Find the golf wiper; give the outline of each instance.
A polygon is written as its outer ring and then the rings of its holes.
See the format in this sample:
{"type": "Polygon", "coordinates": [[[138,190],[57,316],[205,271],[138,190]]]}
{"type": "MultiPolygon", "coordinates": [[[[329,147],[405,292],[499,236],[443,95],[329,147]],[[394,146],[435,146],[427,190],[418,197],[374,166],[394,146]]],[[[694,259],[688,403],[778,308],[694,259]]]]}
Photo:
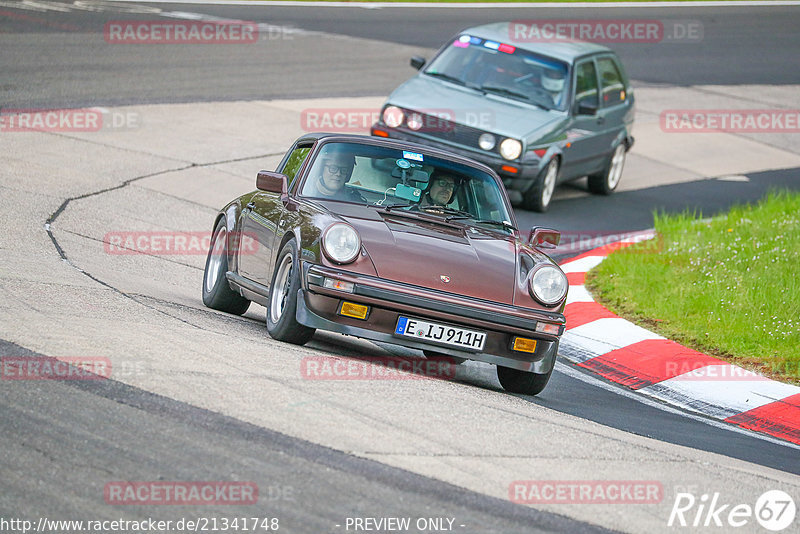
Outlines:
{"type": "Polygon", "coordinates": [[[471,84],[457,77],[449,75],[444,73],[438,72],[427,72],[426,70],[425,74],[434,77],[445,80],[464,86],[474,89],[478,88],[473,84],[471,84]]]}
{"type": "Polygon", "coordinates": [[[521,93],[505,87],[499,87],[495,85],[483,85],[478,88],[482,91],[486,93],[494,93],[499,95],[512,96],[516,98],[520,98],[526,101],[530,101],[531,97],[530,97],[524,93],[521,93]]]}
{"type": "Polygon", "coordinates": [[[529,102],[530,98],[528,95],[503,87],[487,85],[479,87],[479,90],[487,92],[520,98],[529,102]]]}

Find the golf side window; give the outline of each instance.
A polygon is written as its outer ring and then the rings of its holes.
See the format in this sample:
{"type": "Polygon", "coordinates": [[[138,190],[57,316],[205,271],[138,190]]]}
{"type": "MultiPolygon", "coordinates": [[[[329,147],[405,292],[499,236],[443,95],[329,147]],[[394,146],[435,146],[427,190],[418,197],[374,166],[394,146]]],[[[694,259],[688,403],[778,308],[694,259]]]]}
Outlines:
{"type": "Polygon", "coordinates": [[[590,59],[579,63],[576,68],[576,80],[575,101],[579,104],[586,104],[596,108],[599,107],[599,95],[596,71],[594,61],[590,59]]]}
{"type": "Polygon", "coordinates": [[[626,93],[622,77],[618,68],[612,58],[608,57],[598,59],[597,63],[600,76],[602,103],[602,107],[609,107],[625,101],[626,93]]]}

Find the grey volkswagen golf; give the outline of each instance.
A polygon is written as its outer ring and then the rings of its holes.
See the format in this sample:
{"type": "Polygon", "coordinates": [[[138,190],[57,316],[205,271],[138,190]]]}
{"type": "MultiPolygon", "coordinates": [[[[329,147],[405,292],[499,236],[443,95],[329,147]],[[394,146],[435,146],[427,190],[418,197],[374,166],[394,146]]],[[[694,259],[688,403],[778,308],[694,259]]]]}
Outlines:
{"type": "Polygon", "coordinates": [[[514,37],[511,23],[494,23],[464,30],[447,42],[430,62],[418,57],[411,58],[411,65],[421,71],[391,93],[371,131],[372,135],[412,141],[451,151],[486,164],[500,175],[513,203],[528,209],[543,212],[548,209],[556,184],[588,176],[589,191],[607,196],[616,189],[621,177],[626,155],[633,143],[634,95],[619,58],[607,47],[585,42],[532,42],[514,37]]]}

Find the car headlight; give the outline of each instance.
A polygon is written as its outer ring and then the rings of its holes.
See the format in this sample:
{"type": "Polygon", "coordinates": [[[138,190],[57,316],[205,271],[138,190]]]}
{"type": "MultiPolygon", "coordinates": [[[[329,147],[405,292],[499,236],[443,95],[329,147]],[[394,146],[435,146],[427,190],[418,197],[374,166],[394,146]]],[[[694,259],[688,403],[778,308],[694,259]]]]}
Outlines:
{"type": "Polygon", "coordinates": [[[383,114],[383,120],[386,125],[392,128],[397,128],[402,124],[404,119],[404,115],[403,111],[399,108],[395,106],[389,106],[384,109],[383,114]]]}
{"type": "Polygon", "coordinates": [[[361,248],[361,241],[359,236],[355,229],[348,224],[340,223],[334,223],[327,228],[323,234],[322,243],[323,251],[329,259],[337,263],[343,264],[352,262],[357,258],[361,248]]]}
{"type": "Polygon", "coordinates": [[[413,113],[408,117],[407,122],[408,127],[412,130],[416,131],[422,128],[423,124],[423,117],[417,113],[413,113]]]}
{"type": "Polygon", "coordinates": [[[493,149],[496,144],[496,140],[495,136],[489,133],[484,133],[479,137],[478,142],[479,146],[483,149],[488,151],[493,149]]]}
{"type": "Polygon", "coordinates": [[[500,145],[500,153],[502,157],[508,160],[512,160],[518,158],[520,155],[522,150],[522,146],[521,142],[515,139],[509,139],[504,140],[500,145]]]}
{"type": "Polygon", "coordinates": [[[563,299],[567,293],[568,285],[566,277],[561,270],[551,265],[544,265],[534,271],[530,278],[529,287],[531,295],[537,300],[543,304],[549,306],[555,305],[563,299]]]}

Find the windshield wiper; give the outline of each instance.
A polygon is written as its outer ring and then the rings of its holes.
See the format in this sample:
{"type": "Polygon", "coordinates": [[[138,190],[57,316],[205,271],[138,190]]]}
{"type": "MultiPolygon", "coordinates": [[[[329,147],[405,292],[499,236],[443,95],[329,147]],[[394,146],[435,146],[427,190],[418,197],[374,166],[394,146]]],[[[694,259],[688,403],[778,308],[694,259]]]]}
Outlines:
{"type": "Polygon", "coordinates": [[[482,219],[476,219],[475,222],[476,223],[490,224],[503,227],[512,230],[516,230],[516,227],[508,221],[502,221],[482,219]]]}
{"type": "Polygon", "coordinates": [[[419,209],[428,213],[433,212],[451,215],[444,219],[448,221],[454,219],[473,218],[474,216],[467,212],[446,206],[441,205],[430,205],[428,206],[419,206],[419,209]]]}
{"type": "Polygon", "coordinates": [[[368,204],[369,207],[380,208],[386,209],[384,210],[386,211],[390,211],[394,208],[401,208],[410,206],[410,204],[396,203],[394,204],[368,204]]]}
{"type": "Polygon", "coordinates": [[[532,99],[527,95],[504,87],[485,85],[478,88],[482,91],[486,92],[490,92],[503,95],[516,97],[521,98],[529,102],[532,99]]]}
{"type": "Polygon", "coordinates": [[[481,86],[478,90],[518,98],[530,103],[542,109],[547,110],[551,109],[535,100],[530,96],[504,87],[490,86],[481,86]]]}
{"type": "Polygon", "coordinates": [[[457,77],[443,73],[439,72],[433,72],[426,71],[424,74],[441,79],[443,79],[455,83],[459,85],[468,87],[472,89],[478,89],[476,85],[467,82],[457,77]]]}

